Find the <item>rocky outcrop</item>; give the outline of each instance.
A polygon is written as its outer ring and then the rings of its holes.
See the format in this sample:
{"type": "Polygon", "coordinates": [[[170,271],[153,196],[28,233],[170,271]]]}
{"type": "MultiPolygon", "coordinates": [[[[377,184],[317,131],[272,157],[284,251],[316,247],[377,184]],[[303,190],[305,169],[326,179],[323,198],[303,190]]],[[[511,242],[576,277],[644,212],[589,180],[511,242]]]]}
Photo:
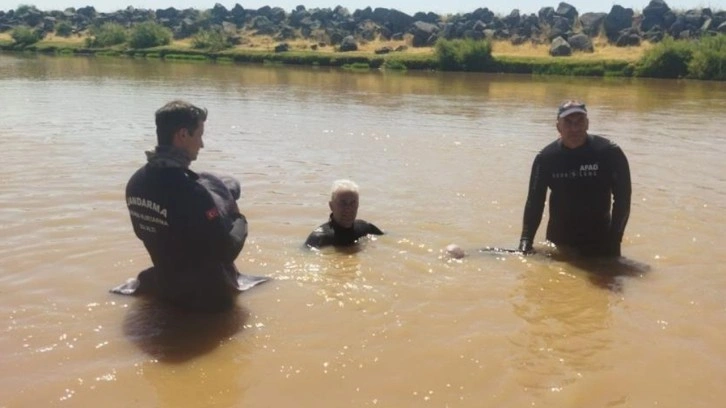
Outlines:
{"type": "Polygon", "coordinates": [[[410,39],[413,47],[430,47],[440,38],[452,39],[463,38],[508,40],[515,44],[553,42],[559,38],[576,51],[589,51],[592,45],[592,38],[604,34],[610,43],[622,46],[634,46],[644,40],[656,42],[669,35],[675,38],[692,38],[726,32],[726,11],[714,11],[707,8],[675,11],[669,7],[665,0],[650,0],[639,15],[632,9],[614,5],[608,13],[600,12],[582,13],[570,4],[561,1],[557,7],[543,7],[535,14],[525,14],[514,8],[508,15],[499,16],[485,7],[467,13],[443,16],[430,12],[421,12],[410,15],[395,9],[369,7],[351,12],[344,7],[308,9],[301,5],[287,13],[283,8],[266,6],[256,9],[246,9],[238,3],[230,9],[218,3],[208,10],[166,8],[154,10],[138,9],[131,7],[111,13],[98,12],[91,6],[76,9],[70,8],[60,11],[42,11],[32,6],[21,6],[14,10],[0,11],[0,33],[21,25],[28,26],[43,34],[52,32],[62,23],[70,25],[73,33],[80,35],[93,25],[113,22],[129,27],[140,22],[152,20],[171,29],[176,39],[190,37],[202,29],[220,29],[240,44],[243,35],[267,35],[280,43],[300,37],[316,43],[338,45],[339,49],[351,47],[347,37],[351,36],[356,44],[365,41],[410,39]]]}

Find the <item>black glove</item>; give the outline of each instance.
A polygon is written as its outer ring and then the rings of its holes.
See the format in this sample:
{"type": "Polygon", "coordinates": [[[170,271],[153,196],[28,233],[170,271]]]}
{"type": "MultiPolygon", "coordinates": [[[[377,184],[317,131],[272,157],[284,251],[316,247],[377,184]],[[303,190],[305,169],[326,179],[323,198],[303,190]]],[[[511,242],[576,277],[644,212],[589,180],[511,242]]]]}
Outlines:
{"type": "Polygon", "coordinates": [[[535,252],[532,246],[532,244],[530,240],[525,238],[522,238],[518,247],[518,251],[519,251],[526,255],[532,254],[535,252]]]}

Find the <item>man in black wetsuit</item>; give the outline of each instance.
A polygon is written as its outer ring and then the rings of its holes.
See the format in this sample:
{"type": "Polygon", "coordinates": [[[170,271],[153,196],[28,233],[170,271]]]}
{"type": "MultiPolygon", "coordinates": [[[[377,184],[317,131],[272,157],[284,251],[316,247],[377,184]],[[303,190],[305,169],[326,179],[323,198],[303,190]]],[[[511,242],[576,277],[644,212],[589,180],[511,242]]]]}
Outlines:
{"type": "Polygon", "coordinates": [[[577,101],[567,101],[559,106],[557,117],[557,128],[561,137],[540,151],[533,161],[519,249],[525,253],[533,252],[532,243],[541,221],[547,190],[551,189],[549,201],[549,221],[547,226],[546,239],[562,248],[568,248],[583,256],[614,257],[620,256],[621,241],[629,216],[631,200],[631,183],[628,161],[619,146],[605,138],[587,133],[589,123],[585,104],[577,101]]]}
{"type": "Polygon", "coordinates": [[[337,180],[333,184],[329,205],[331,212],[329,221],[316,228],[307,238],[305,245],[311,248],[320,248],[326,246],[347,246],[355,244],[359,238],[370,234],[377,235],[383,235],[382,231],[374,225],[363,220],[356,219],[359,202],[359,192],[357,184],[349,180],[337,180]]]}
{"type": "Polygon", "coordinates": [[[239,275],[233,263],[243,247],[247,234],[247,221],[232,200],[231,208],[219,209],[209,191],[201,182],[198,175],[189,169],[190,162],[197,158],[199,150],[204,147],[202,138],[207,111],[186,102],[177,100],[168,103],[156,111],[157,146],[154,151],[147,152],[148,162],[131,177],[126,188],[126,201],[135,234],[142,241],[150,256],[154,266],[139,273],[138,287],[134,286],[130,291],[148,294],[185,309],[210,311],[227,309],[232,306],[239,289],[237,279],[239,275]]]}

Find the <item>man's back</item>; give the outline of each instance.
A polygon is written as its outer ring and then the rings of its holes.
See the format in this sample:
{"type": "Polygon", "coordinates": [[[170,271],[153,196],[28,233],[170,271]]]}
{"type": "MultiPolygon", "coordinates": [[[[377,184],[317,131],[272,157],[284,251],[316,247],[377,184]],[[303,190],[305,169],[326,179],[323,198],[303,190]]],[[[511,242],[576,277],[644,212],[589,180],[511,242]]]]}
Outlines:
{"type": "Polygon", "coordinates": [[[204,187],[198,183],[196,174],[189,170],[177,167],[157,167],[146,165],[137,171],[128,182],[126,190],[127,203],[135,233],[143,242],[154,264],[153,273],[149,280],[154,284],[151,290],[161,297],[178,304],[205,304],[211,301],[228,301],[236,292],[236,274],[232,262],[238,251],[232,255],[225,250],[229,245],[226,238],[232,225],[221,217],[211,197],[204,187]],[[225,267],[225,259],[232,268],[225,267]]]}

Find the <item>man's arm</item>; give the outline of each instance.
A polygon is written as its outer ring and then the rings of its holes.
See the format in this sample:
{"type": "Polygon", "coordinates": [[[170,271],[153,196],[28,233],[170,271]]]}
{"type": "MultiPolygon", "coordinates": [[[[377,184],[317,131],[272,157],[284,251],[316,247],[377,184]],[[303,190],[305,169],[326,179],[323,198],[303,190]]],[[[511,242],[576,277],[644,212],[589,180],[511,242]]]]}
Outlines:
{"type": "Polygon", "coordinates": [[[305,242],[304,246],[308,248],[314,248],[318,249],[324,245],[325,235],[323,227],[319,227],[312,231],[309,235],[305,242]]]}
{"type": "Polygon", "coordinates": [[[368,223],[367,234],[378,235],[384,235],[384,232],[378,228],[378,227],[371,223],[368,223]]]}
{"type": "Polygon", "coordinates": [[[519,250],[523,252],[532,252],[532,244],[538,228],[541,222],[546,197],[547,187],[546,176],[542,164],[541,154],[539,154],[534,158],[530,176],[528,194],[523,217],[523,225],[520,240],[519,250]]]}
{"type": "Polygon", "coordinates": [[[615,146],[612,151],[612,179],[613,205],[609,235],[610,244],[613,249],[613,255],[620,255],[620,245],[629,216],[631,203],[631,181],[628,161],[624,153],[619,147],[615,146]]]}
{"type": "Polygon", "coordinates": [[[187,199],[187,213],[186,218],[190,221],[184,234],[189,234],[188,238],[194,240],[201,248],[205,248],[213,258],[217,259],[221,262],[233,262],[239,254],[245,243],[248,231],[246,218],[240,213],[230,214],[226,217],[223,216],[209,192],[200,184],[194,183],[191,194],[187,199]]]}

